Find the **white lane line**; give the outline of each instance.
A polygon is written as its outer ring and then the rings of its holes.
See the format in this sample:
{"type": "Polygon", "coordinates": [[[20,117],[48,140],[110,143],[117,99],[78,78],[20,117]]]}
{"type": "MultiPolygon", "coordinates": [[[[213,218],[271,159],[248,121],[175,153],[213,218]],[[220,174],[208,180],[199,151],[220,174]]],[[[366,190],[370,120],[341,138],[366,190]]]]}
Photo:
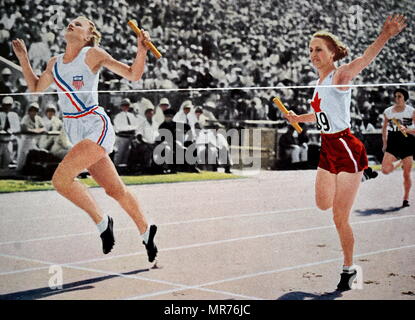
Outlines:
{"type": "MultiPolygon", "coordinates": [[[[63,268],[66,268],[84,271],[102,274],[124,278],[129,279],[139,280],[146,281],[175,287],[179,287],[179,288],[167,290],[159,291],[153,294],[158,295],[162,292],[171,292],[186,290],[190,290],[194,289],[194,287],[198,290],[202,291],[218,293],[225,295],[236,296],[234,297],[255,300],[260,300],[260,298],[252,296],[248,296],[225,291],[206,288],[198,288],[198,286],[191,286],[175,283],[168,281],[161,280],[144,277],[103,270],[78,266],[74,266],[69,264],[57,264],[52,262],[35,259],[21,257],[12,255],[2,254],[0,252],[0,256],[15,259],[37,263],[45,264],[49,266],[54,265],[58,265],[63,268]]],[[[32,271],[46,269],[50,267],[39,267],[37,268],[33,268],[32,271]]]]}
{"type": "MultiPolygon", "coordinates": [[[[251,300],[265,300],[262,298],[256,297],[239,294],[232,292],[220,290],[216,290],[207,288],[203,288],[199,286],[189,286],[188,288],[174,289],[166,290],[152,293],[146,294],[140,296],[141,298],[139,299],[149,298],[166,294],[174,293],[179,291],[188,290],[196,290],[214,293],[219,293],[221,294],[234,296],[238,298],[246,299],[251,300]]],[[[118,300],[138,300],[134,297],[130,297],[132,298],[122,298],[118,300]]],[[[214,298],[217,299],[219,298],[214,298]]]]}
{"type": "MultiPolygon", "coordinates": [[[[163,252],[179,250],[193,248],[216,245],[220,245],[226,243],[256,239],[278,236],[282,235],[298,233],[318,230],[331,229],[335,229],[335,225],[330,225],[326,226],[323,226],[307,228],[264,234],[227,239],[212,241],[191,244],[167,248],[159,249],[159,252],[163,252]]],[[[131,253],[113,256],[92,259],[69,263],[73,265],[89,263],[110,260],[118,258],[130,257],[135,256],[142,255],[146,254],[145,251],[131,253]]],[[[412,214],[408,216],[405,216],[379,219],[363,221],[351,223],[351,225],[371,223],[381,222],[400,219],[411,218],[415,218],[412,214]]]]}
{"type": "MultiPolygon", "coordinates": [[[[325,264],[338,261],[342,261],[343,258],[336,258],[298,265],[277,269],[255,273],[208,282],[192,286],[174,283],[168,281],[153,279],[145,277],[130,275],[114,272],[91,268],[76,266],[69,264],[62,264],[59,266],[68,268],[98,273],[132,279],[154,282],[161,284],[178,287],[177,289],[164,290],[147,294],[134,296],[126,298],[122,298],[122,300],[134,300],[147,298],[187,290],[197,290],[206,291],[236,296],[240,298],[261,300],[262,298],[243,295],[238,294],[227,291],[204,288],[203,287],[209,286],[256,277],[266,275],[288,271],[325,264]]],[[[362,257],[395,251],[399,250],[415,248],[415,244],[411,245],[385,249],[365,253],[357,254],[353,257],[362,257]]],[[[0,256],[50,265],[55,265],[55,263],[40,260],[21,257],[4,254],[0,254],[0,256]]]]}
{"type": "MultiPolygon", "coordinates": [[[[281,210],[269,211],[236,215],[231,215],[215,217],[207,218],[194,219],[181,221],[158,224],[160,226],[177,225],[191,223],[195,223],[211,221],[226,219],[231,219],[238,218],[259,216],[264,215],[268,215],[293,212],[309,210],[317,210],[317,207],[306,207],[302,208],[288,209],[281,210]]],[[[92,235],[96,235],[96,231],[88,231],[90,232],[75,233],[63,235],[56,236],[42,237],[30,239],[22,240],[18,240],[6,241],[0,242],[0,246],[4,245],[30,243],[30,242],[54,240],[72,237],[85,236],[92,235]]],[[[136,230],[136,226],[132,227],[127,227],[116,229],[114,231],[127,231],[136,230]]]]}
{"type": "MultiPolygon", "coordinates": [[[[62,215],[55,215],[48,217],[40,216],[25,218],[20,217],[16,218],[12,217],[2,218],[2,222],[14,222],[31,221],[47,219],[55,219],[68,218],[79,216],[87,216],[83,211],[78,213],[62,215]]],[[[206,191],[204,199],[199,200],[201,201],[205,200],[207,202],[215,201],[215,205],[216,204],[232,203],[236,201],[234,199],[228,200],[222,200],[220,201],[214,200],[217,193],[216,189],[212,192],[206,191]],[[211,194],[212,198],[205,198],[211,194]]],[[[151,210],[154,211],[166,209],[170,209],[173,207],[177,207],[181,208],[186,207],[192,208],[193,204],[187,203],[181,203],[177,204],[171,204],[167,206],[161,206],[151,207],[151,210]]],[[[252,191],[252,186],[242,187],[237,185],[236,190],[229,190],[229,195],[227,196],[232,196],[232,192],[244,193],[244,189],[252,191]]],[[[15,206],[11,207],[9,200],[2,204],[1,198],[2,194],[0,194],[0,206],[8,208],[8,211],[13,210],[19,210],[20,206],[15,206]]],[[[255,197],[251,198],[244,198],[237,201],[242,202],[251,202],[264,199],[264,196],[260,193],[258,193],[258,198],[255,197]]],[[[39,204],[39,202],[36,202],[31,205],[24,205],[31,208],[35,207],[38,208],[44,207],[44,204],[39,204]]],[[[271,183],[269,184],[275,185],[274,179],[267,179],[265,180],[260,180],[262,184],[271,183]]],[[[279,184],[283,184],[286,182],[292,182],[296,178],[291,178],[283,180],[279,179],[279,184]]],[[[265,199],[274,199],[276,195],[270,195],[272,196],[265,197],[265,199]]],[[[224,182],[235,182],[234,178],[233,181],[225,180],[218,180],[224,182]]],[[[206,182],[216,182],[216,180],[212,180],[210,181],[201,181],[197,183],[206,182]]],[[[157,200],[153,199],[145,202],[152,203],[157,200]]],[[[253,182],[245,179],[240,179],[241,181],[248,182],[253,182]]],[[[193,190],[194,190],[194,186],[190,186],[186,185],[186,186],[193,190]]],[[[72,210],[79,210],[74,205],[72,210]]],[[[171,198],[175,199],[176,197],[172,196],[171,198]]],[[[255,187],[257,187],[257,183],[255,183],[255,187]]],[[[71,202],[66,202],[69,204],[71,202]]]]}
{"type": "MultiPolygon", "coordinates": [[[[61,265],[64,267],[80,270],[91,272],[99,273],[108,275],[112,275],[125,278],[129,278],[157,283],[170,286],[178,287],[180,288],[179,291],[186,290],[190,290],[194,287],[197,289],[202,289],[202,291],[209,291],[223,294],[227,295],[231,295],[245,298],[246,299],[250,299],[259,300],[260,298],[249,296],[245,296],[238,294],[233,294],[235,293],[225,291],[205,288],[198,288],[198,286],[191,286],[173,282],[162,280],[149,278],[142,276],[126,275],[126,274],[92,268],[87,267],[75,266],[68,264],[66,265],[61,265]]],[[[173,290],[177,290],[179,289],[171,289],[173,290]]]]}
{"type": "MultiPolygon", "coordinates": [[[[299,265],[278,269],[267,271],[254,273],[246,275],[215,281],[203,284],[203,286],[207,286],[219,284],[221,283],[250,278],[265,275],[287,271],[291,271],[296,269],[324,264],[343,260],[343,256],[342,258],[332,259],[325,260],[316,262],[299,265]]],[[[354,258],[363,257],[373,255],[390,252],[399,250],[415,248],[415,244],[405,246],[386,249],[374,251],[366,253],[358,254],[354,255],[354,258]]]]}
{"type": "MultiPolygon", "coordinates": [[[[77,217],[82,216],[86,217],[88,215],[82,211],[71,214],[46,216],[31,216],[27,218],[21,217],[17,218],[11,217],[1,219],[3,223],[14,222],[21,222],[41,220],[54,219],[64,219],[77,217]]],[[[174,204],[175,203],[164,206],[150,206],[152,207],[145,210],[150,210],[155,212],[159,210],[171,210],[171,208],[187,208],[191,209],[194,204],[190,203],[182,203],[174,204]]],[[[212,193],[212,198],[206,198],[206,194],[204,198],[198,201],[204,201],[208,203],[214,202],[215,205],[220,204],[233,203],[236,201],[233,199],[216,201],[212,193]]],[[[258,198],[247,198],[239,199],[238,202],[252,202],[260,200],[275,199],[275,196],[273,195],[266,197],[258,193],[258,198]]],[[[10,208],[6,205],[2,207],[7,207],[9,212],[12,209],[20,210],[18,208],[10,208]]],[[[73,210],[79,210],[75,206],[73,210]]],[[[38,209],[44,211],[47,209],[43,208],[44,209],[38,209]]],[[[242,192],[239,188],[237,192],[242,192]]],[[[152,203],[152,201],[145,201],[149,203],[152,203]]],[[[68,210],[72,210],[72,208],[68,208],[68,210]]],[[[36,207],[40,207],[37,204],[36,207]]]]}
{"type": "MultiPolygon", "coordinates": [[[[2,272],[1,271],[0,276],[16,274],[35,271],[46,269],[50,268],[45,266],[43,267],[36,267],[24,269],[10,271],[2,272]]],[[[16,258],[14,257],[10,257],[14,259],[16,258]]],[[[0,256],[3,256],[1,253],[0,256]]]]}
{"type": "MultiPolygon", "coordinates": [[[[218,217],[203,218],[186,220],[174,222],[170,222],[159,224],[157,225],[161,226],[178,225],[182,224],[195,223],[228,219],[235,219],[247,217],[252,217],[264,215],[269,215],[294,212],[315,209],[315,207],[307,207],[303,208],[289,209],[260,212],[251,213],[235,215],[218,216],[218,217]]],[[[38,241],[43,241],[59,239],[73,237],[91,235],[95,235],[98,233],[95,231],[93,232],[86,232],[69,234],[56,236],[42,237],[32,239],[22,240],[8,241],[0,242],[0,245],[19,244],[38,241]]],[[[127,227],[116,229],[115,228],[115,232],[121,231],[134,230],[138,230],[135,226],[133,227],[127,227]]]]}
{"type": "MultiPolygon", "coordinates": [[[[64,219],[71,218],[79,217],[84,216],[82,217],[87,217],[87,213],[78,212],[80,213],[65,214],[49,216],[39,216],[27,218],[22,218],[18,219],[14,218],[8,218],[2,219],[2,223],[11,223],[11,222],[15,223],[20,222],[18,223],[24,222],[28,222],[42,220],[64,219]]],[[[41,210],[45,211],[48,210],[44,208],[41,210]]]]}
{"type": "MultiPolygon", "coordinates": [[[[194,287],[193,289],[198,289],[202,287],[209,286],[235,281],[258,277],[260,276],[278,273],[288,271],[325,264],[344,260],[341,258],[336,258],[334,259],[329,259],[321,261],[309,263],[287,267],[283,268],[260,272],[225,279],[203,283],[199,285],[194,287]]],[[[370,252],[358,254],[353,257],[362,257],[384,253],[400,250],[407,249],[415,248],[415,244],[406,246],[392,248],[370,252]]],[[[149,294],[139,295],[126,298],[124,300],[135,300],[142,299],[150,297],[155,297],[156,295],[154,292],[149,294]]],[[[185,289],[179,289],[171,290],[167,293],[179,292],[185,289]]],[[[165,294],[166,293],[161,291],[159,295],[165,294]]]]}
{"type": "MultiPolygon", "coordinates": [[[[165,252],[193,248],[216,245],[221,244],[255,239],[278,236],[283,235],[320,230],[329,229],[333,229],[336,227],[333,225],[323,226],[315,227],[284,231],[272,233],[255,235],[251,236],[242,237],[197,243],[173,247],[161,249],[159,249],[159,252],[165,252]]],[[[144,251],[136,252],[97,258],[66,263],[66,265],[78,265],[105,261],[122,258],[129,257],[137,256],[146,254],[145,250],[144,251]]],[[[407,215],[409,216],[392,217],[388,218],[376,219],[368,219],[368,220],[351,223],[351,225],[367,224],[369,223],[384,222],[403,219],[410,218],[415,218],[415,215],[407,215]]],[[[20,273],[21,271],[17,270],[13,273],[20,273]]],[[[28,261],[32,261],[29,258],[28,261]]]]}

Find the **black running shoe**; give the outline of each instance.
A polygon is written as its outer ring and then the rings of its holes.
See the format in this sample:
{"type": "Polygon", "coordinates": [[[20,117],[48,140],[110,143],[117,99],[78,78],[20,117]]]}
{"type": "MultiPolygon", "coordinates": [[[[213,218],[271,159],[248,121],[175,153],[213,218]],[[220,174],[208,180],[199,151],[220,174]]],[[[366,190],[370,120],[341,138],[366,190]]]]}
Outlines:
{"type": "Polygon", "coordinates": [[[155,259],[157,255],[158,250],[154,242],[154,238],[157,231],[157,227],[156,225],[152,225],[150,226],[148,242],[146,244],[143,240],[143,244],[144,244],[147,251],[148,259],[149,262],[153,262],[155,259]]]}
{"type": "Polygon", "coordinates": [[[368,168],[364,170],[363,177],[363,179],[361,180],[365,181],[367,180],[376,178],[378,175],[379,174],[370,167],[368,167],[368,168]]]}
{"type": "Polygon", "coordinates": [[[403,200],[402,208],[403,207],[409,207],[410,205],[408,200],[403,200]]]}
{"type": "Polygon", "coordinates": [[[108,224],[107,229],[103,232],[102,232],[100,236],[102,240],[103,249],[103,253],[106,254],[108,254],[112,249],[114,245],[115,241],[113,231],[113,220],[112,218],[108,216],[108,224]]]}
{"type": "Polygon", "coordinates": [[[353,270],[349,272],[342,271],[344,272],[341,273],[341,277],[340,281],[337,286],[337,290],[340,291],[344,291],[351,290],[352,288],[352,284],[357,275],[357,270],[353,270]]]}

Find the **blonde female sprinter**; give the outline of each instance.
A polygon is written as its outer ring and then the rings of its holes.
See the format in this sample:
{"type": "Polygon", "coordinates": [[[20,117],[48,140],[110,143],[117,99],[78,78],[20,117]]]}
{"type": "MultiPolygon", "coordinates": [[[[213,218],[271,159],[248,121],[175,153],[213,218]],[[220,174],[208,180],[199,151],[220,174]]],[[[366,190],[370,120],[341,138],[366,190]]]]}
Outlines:
{"type": "Polygon", "coordinates": [[[309,54],[311,62],[318,72],[319,76],[311,104],[315,112],[308,114],[297,115],[291,111],[285,117],[291,122],[317,122],[317,126],[321,133],[321,150],[315,185],[316,204],[322,211],[332,208],[334,222],[339,235],[344,257],[343,270],[337,290],[351,290],[351,284],[357,273],[356,268],[353,264],[354,237],[349,221],[349,217],[362,177],[363,171],[368,165],[366,152],[362,142],[352,135],[350,131],[350,112],[351,90],[348,86],[354,78],[371,63],[390,39],[402,31],[405,27],[406,18],[401,15],[394,15],[387,18],[378,37],[366,50],[362,55],[349,63],[336,67],[335,62],[347,56],[348,52],[344,44],[335,36],[328,32],[318,32],[313,35],[309,45],[309,54]],[[345,85],[342,87],[320,87],[323,85],[345,85]]]}
{"type": "Polygon", "coordinates": [[[150,262],[154,261],[157,254],[157,248],[153,240],[157,230],[157,225],[149,225],[136,198],[126,187],[120,178],[108,154],[112,152],[115,136],[110,120],[103,108],[98,105],[98,96],[97,91],[100,68],[105,67],[117,74],[131,81],[138,81],[143,73],[148,49],[144,41],[150,41],[148,33],[143,31],[137,40],[137,53],[133,64],[129,66],[116,60],[108,53],[98,46],[101,36],[93,22],[84,17],[78,17],[69,23],[64,35],[66,46],[64,53],[50,59],[45,70],[39,77],[33,72],[24,42],[20,39],[12,40],[12,46],[22,68],[25,79],[31,92],[40,92],[45,90],[54,82],[59,93],[59,104],[63,112],[64,128],[74,146],[60,163],[53,176],[52,182],[57,191],[63,196],[88,213],[97,226],[102,240],[104,254],[110,253],[115,242],[113,232],[113,219],[105,214],[84,185],[75,179],[81,171],[86,168],[97,183],[104,188],[107,194],[115,199],[134,221],[142,237],[150,262]]]}

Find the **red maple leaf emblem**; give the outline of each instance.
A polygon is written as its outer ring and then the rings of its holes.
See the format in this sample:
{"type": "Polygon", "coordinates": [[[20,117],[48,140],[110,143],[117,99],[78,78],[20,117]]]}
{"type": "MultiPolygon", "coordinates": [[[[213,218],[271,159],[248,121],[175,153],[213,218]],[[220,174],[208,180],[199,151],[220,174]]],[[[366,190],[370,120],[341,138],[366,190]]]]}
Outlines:
{"type": "Polygon", "coordinates": [[[312,102],[311,100],[311,105],[315,112],[318,113],[316,112],[321,112],[320,103],[321,105],[321,98],[319,98],[318,93],[319,92],[317,92],[313,100],[312,102]]]}

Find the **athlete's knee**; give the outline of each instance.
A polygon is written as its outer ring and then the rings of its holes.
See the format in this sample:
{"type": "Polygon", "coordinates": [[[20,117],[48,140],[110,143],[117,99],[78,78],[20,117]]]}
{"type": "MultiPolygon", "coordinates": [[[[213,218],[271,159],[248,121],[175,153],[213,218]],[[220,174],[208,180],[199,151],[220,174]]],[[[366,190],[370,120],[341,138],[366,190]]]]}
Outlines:
{"type": "Polygon", "coordinates": [[[55,170],[55,173],[53,174],[51,182],[54,188],[58,190],[60,188],[60,184],[61,182],[59,176],[55,170]]]}
{"type": "Polygon", "coordinates": [[[323,196],[317,193],[315,196],[316,205],[320,210],[325,211],[331,208],[332,208],[333,202],[330,196],[328,195],[323,196]]]}
{"type": "Polygon", "coordinates": [[[349,225],[348,218],[343,216],[344,215],[338,214],[334,214],[333,216],[333,220],[335,225],[337,229],[341,229],[349,225]]]}
{"type": "Polygon", "coordinates": [[[57,191],[61,191],[68,187],[70,181],[61,171],[57,169],[54,173],[51,180],[52,184],[57,191]]]}
{"type": "Polygon", "coordinates": [[[117,200],[122,198],[126,195],[127,191],[127,189],[124,185],[120,184],[119,185],[110,187],[105,189],[106,194],[111,197],[117,200]]]}
{"type": "Polygon", "coordinates": [[[328,209],[332,208],[332,204],[328,202],[324,201],[317,201],[316,204],[318,208],[319,209],[323,211],[330,210],[328,209]]]}
{"type": "Polygon", "coordinates": [[[381,172],[382,170],[382,173],[386,175],[390,173],[394,170],[394,168],[392,164],[388,165],[382,165],[381,172]]]}

